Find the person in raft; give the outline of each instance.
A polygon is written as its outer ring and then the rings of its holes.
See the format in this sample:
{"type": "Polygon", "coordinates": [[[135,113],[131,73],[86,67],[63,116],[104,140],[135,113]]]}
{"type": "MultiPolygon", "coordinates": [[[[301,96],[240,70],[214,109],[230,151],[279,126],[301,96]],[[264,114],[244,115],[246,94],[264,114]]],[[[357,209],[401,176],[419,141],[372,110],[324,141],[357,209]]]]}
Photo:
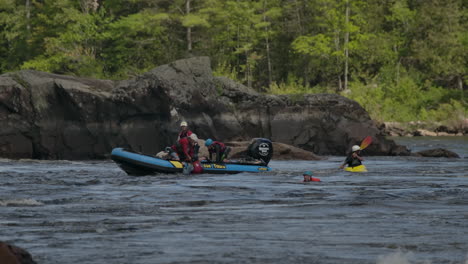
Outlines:
{"type": "Polygon", "coordinates": [[[310,171],[306,171],[303,175],[304,179],[303,182],[307,182],[314,181],[319,182],[320,180],[321,179],[312,177],[313,173],[310,171]]]}
{"type": "Polygon", "coordinates": [[[349,167],[354,167],[362,165],[362,161],[365,160],[360,156],[359,156],[361,148],[357,145],[353,145],[355,146],[352,146],[352,151],[347,157],[344,162],[340,167],[342,170],[347,163],[348,168],[349,167]]]}
{"type": "Polygon", "coordinates": [[[188,129],[188,123],[186,121],[182,121],[180,124],[181,131],[179,132],[177,140],[180,140],[182,138],[188,137],[192,135],[193,133],[192,131],[188,129]]]}
{"type": "Polygon", "coordinates": [[[227,159],[229,154],[231,150],[232,149],[221,142],[217,141],[214,141],[210,138],[205,141],[205,145],[208,149],[209,153],[209,159],[211,162],[213,154],[216,154],[216,158],[215,162],[218,163],[223,162],[227,159]]]}
{"type": "Polygon", "coordinates": [[[171,146],[172,150],[176,151],[181,160],[185,161],[190,162],[198,160],[198,153],[199,147],[197,142],[198,138],[196,134],[192,133],[190,136],[186,137],[180,138],[175,145],[171,146]]]}

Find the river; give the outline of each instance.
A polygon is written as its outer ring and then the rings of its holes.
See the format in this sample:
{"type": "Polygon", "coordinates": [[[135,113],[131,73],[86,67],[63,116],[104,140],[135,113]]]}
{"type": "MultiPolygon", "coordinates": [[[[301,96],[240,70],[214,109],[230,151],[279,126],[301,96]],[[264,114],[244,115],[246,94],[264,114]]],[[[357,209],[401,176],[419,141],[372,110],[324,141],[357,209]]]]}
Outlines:
{"type": "Polygon", "coordinates": [[[461,159],[404,157],[366,157],[367,173],[350,173],[337,169],[345,157],[330,157],[321,161],[271,161],[273,171],[261,174],[211,175],[167,175],[136,177],[128,176],[111,161],[74,161],[0,160],[0,240],[27,249],[40,264],[107,263],[119,264],[188,263],[363,263],[384,264],[433,263],[468,264],[468,137],[429,138],[425,137],[395,138],[398,143],[409,146],[414,151],[442,147],[460,154],[461,159]],[[303,183],[301,173],[308,169],[323,181],[303,183]]]}

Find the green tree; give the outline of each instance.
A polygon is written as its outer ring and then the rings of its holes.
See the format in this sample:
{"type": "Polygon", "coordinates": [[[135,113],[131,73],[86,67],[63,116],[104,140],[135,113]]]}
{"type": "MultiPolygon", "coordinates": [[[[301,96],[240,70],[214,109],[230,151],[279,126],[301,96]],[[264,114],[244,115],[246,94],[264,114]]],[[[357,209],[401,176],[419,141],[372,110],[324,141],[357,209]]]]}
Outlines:
{"type": "Polygon", "coordinates": [[[31,48],[31,1],[0,0],[0,73],[5,71],[18,70],[21,64],[26,60],[33,56],[34,52],[31,48]]]}
{"type": "Polygon", "coordinates": [[[88,6],[80,6],[83,2],[78,3],[67,0],[47,0],[42,3],[35,3],[37,14],[34,25],[34,31],[33,35],[34,41],[44,50],[39,54],[24,62],[21,68],[26,69],[33,69],[58,73],[64,73],[98,77],[102,75],[102,69],[99,61],[96,61],[96,54],[99,49],[98,36],[98,23],[100,19],[100,14],[95,11],[98,10],[88,6]]]}
{"type": "Polygon", "coordinates": [[[468,74],[468,54],[467,31],[468,25],[467,10],[463,11],[462,4],[463,0],[429,0],[418,3],[417,9],[418,11],[416,18],[414,29],[414,38],[411,43],[414,53],[414,57],[417,61],[416,67],[422,72],[427,74],[427,78],[447,87],[455,87],[463,91],[463,80],[468,74]]]}
{"type": "Polygon", "coordinates": [[[117,78],[125,78],[151,69],[159,64],[167,63],[172,59],[168,50],[171,47],[166,34],[167,28],[164,23],[170,19],[167,13],[156,13],[149,9],[147,10],[134,14],[123,17],[107,25],[104,33],[102,33],[103,45],[101,57],[105,62],[106,72],[117,78]]]}

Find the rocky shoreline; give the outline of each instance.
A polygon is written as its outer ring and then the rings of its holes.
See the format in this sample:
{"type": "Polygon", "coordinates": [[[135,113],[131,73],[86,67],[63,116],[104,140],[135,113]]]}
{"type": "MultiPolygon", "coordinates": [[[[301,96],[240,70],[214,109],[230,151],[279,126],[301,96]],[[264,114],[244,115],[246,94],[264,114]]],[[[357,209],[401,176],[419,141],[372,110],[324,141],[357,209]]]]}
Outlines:
{"type": "Polygon", "coordinates": [[[419,121],[406,123],[392,122],[385,122],[378,125],[379,129],[387,136],[401,137],[424,136],[468,136],[468,119],[465,119],[463,123],[456,126],[449,126],[437,124],[431,124],[419,121]]]}

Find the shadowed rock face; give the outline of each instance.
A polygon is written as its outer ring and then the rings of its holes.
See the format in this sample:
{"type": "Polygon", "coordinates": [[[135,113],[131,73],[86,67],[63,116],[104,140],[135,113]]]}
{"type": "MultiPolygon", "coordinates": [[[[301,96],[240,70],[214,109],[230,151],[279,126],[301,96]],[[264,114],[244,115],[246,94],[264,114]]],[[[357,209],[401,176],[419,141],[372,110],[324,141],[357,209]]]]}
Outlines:
{"type": "Polygon", "coordinates": [[[112,148],[119,146],[147,153],[154,154],[176,141],[180,120],[188,121],[190,128],[201,138],[211,138],[223,141],[247,141],[255,137],[265,137],[274,141],[292,145],[322,155],[344,155],[353,144],[359,144],[362,139],[370,134],[375,142],[365,151],[369,155],[409,155],[409,151],[384,137],[363,108],[356,102],[337,95],[327,94],[313,94],[301,96],[277,96],[260,94],[227,78],[213,76],[209,60],[206,56],[177,61],[158,67],[134,79],[123,81],[98,80],[51,74],[29,70],[0,75],[0,156],[10,158],[71,159],[91,159],[107,157],[112,148]]]}
{"type": "Polygon", "coordinates": [[[0,241],[0,263],[3,264],[36,264],[29,252],[28,252],[21,248],[8,244],[4,242],[0,241]]]}

